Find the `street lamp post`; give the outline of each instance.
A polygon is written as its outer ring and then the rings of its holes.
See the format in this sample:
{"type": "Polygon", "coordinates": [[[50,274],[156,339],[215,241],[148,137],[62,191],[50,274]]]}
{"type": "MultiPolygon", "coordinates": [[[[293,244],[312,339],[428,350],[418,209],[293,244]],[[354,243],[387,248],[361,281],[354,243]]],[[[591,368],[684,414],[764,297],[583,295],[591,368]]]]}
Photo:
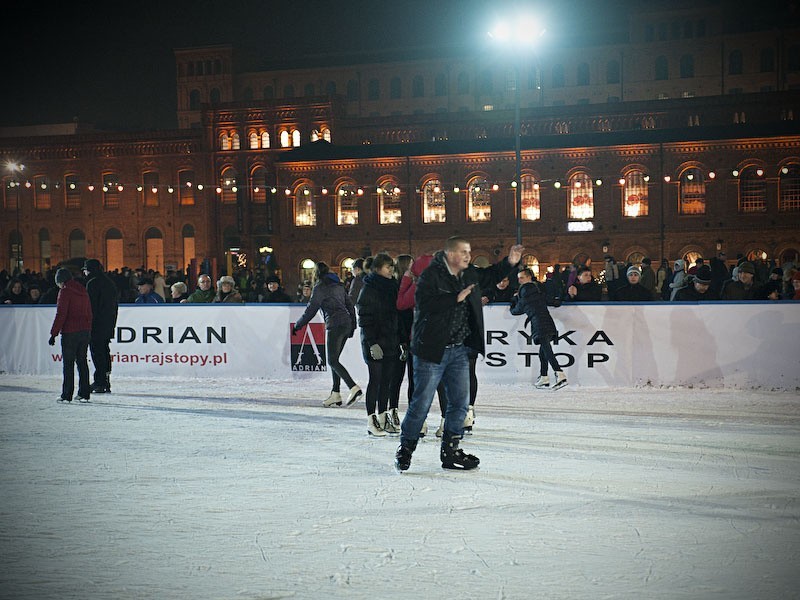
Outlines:
{"type": "Polygon", "coordinates": [[[515,201],[516,244],[522,244],[522,190],[521,141],[521,121],[520,112],[521,98],[520,94],[521,58],[522,52],[528,49],[532,49],[545,30],[528,16],[522,15],[515,19],[512,26],[505,22],[498,23],[488,34],[490,38],[499,44],[506,46],[513,52],[514,78],[514,103],[515,107],[514,124],[515,148],[515,179],[514,183],[515,201]]]}
{"type": "Polygon", "coordinates": [[[22,173],[25,168],[25,165],[14,162],[6,162],[6,169],[10,174],[12,178],[8,185],[17,187],[16,194],[16,249],[15,263],[17,271],[21,271],[22,265],[22,253],[21,255],[22,240],[20,220],[20,209],[21,197],[20,182],[14,179],[17,173],[22,173]]]}

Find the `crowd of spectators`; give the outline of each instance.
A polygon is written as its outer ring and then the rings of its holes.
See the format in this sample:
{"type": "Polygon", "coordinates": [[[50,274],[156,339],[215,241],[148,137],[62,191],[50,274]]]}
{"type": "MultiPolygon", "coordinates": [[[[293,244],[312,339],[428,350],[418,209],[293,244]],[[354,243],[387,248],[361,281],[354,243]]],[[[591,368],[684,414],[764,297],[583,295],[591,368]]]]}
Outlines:
{"type": "MultiPolygon", "coordinates": [[[[610,302],[741,300],[800,300],[800,272],[795,264],[789,262],[779,266],[773,261],[761,260],[750,261],[741,255],[729,263],[722,253],[706,262],[702,257],[687,267],[683,258],[671,262],[663,258],[655,270],[651,258],[644,257],[640,264],[619,263],[611,256],[604,257],[604,263],[595,272],[590,260],[584,264],[554,265],[542,276],[549,301],[553,303],[610,302]]],[[[207,274],[201,274],[196,281],[189,281],[185,272],[170,270],[165,274],[142,267],[134,269],[125,267],[106,272],[117,288],[120,304],[143,303],[189,303],[202,302],[265,303],[308,303],[314,282],[306,280],[300,282],[292,295],[284,289],[279,275],[262,270],[240,269],[215,281],[207,274]]],[[[0,271],[0,304],[55,304],[59,292],[54,279],[56,268],[43,273],[27,271],[11,274],[5,270],[0,271]]],[[[510,302],[518,286],[515,272],[491,289],[482,290],[484,304],[510,302]]],[[[371,261],[367,258],[356,261],[352,272],[344,273],[342,279],[351,296],[356,296],[371,261]]],[[[83,274],[76,271],[75,278],[83,284],[83,274]]]]}

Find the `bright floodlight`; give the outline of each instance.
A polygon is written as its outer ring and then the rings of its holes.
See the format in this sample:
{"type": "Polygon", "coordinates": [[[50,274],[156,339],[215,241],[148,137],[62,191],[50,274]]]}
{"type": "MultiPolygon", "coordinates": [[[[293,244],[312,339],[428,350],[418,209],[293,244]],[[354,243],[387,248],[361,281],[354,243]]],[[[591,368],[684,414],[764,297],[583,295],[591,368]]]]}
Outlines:
{"type": "Polygon", "coordinates": [[[512,22],[505,21],[499,22],[488,33],[489,37],[505,44],[510,44],[518,47],[523,46],[534,46],[545,33],[545,29],[536,20],[529,16],[520,16],[512,22]]]}

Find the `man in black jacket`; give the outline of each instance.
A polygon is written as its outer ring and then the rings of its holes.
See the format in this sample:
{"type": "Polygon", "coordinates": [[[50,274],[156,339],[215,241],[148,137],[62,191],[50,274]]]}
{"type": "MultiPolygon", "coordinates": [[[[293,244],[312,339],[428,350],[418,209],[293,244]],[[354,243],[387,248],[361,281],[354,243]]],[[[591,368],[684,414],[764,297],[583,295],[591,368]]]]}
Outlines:
{"type": "Polygon", "coordinates": [[[523,249],[521,245],[512,246],[508,257],[491,267],[480,269],[471,264],[471,244],[461,237],[450,237],[445,244],[444,250],[436,253],[431,263],[421,274],[416,284],[414,321],[412,330],[411,351],[413,357],[414,391],[401,427],[401,442],[395,457],[395,466],[400,472],[410,468],[410,461],[439,383],[444,383],[448,400],[440,456],[443,468],[469,470],[479,466],[479,459],[462,451],[459,447],[470,397],[469,380],[469,351],[485,354],[484,329],[481,295],[481,289],[489,288],[508,275],[521,259],[523,249]]]}
{"type": "Polygon", "coordinates": [[[112,369],[110,350],[110,341],[114,336],[118,312],[118,288],[114,283],[105,273],[98,259],[87,259],[84,264],[83,271],[87,278],[86,286],[91,304],[93,315],[90,342],[90,351],[94,368],[94,382],[91,387],[92,393],[110,393],[110,373],[112,369]]]}

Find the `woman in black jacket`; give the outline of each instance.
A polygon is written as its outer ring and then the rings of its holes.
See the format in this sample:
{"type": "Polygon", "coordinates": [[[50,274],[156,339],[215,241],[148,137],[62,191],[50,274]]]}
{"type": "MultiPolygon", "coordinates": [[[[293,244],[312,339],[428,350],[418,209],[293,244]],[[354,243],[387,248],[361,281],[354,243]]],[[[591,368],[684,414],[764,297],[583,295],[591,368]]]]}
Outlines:
{"type": "Polygon", "coordinates": [[[369,371],[369,378],[365,399],[368,418],[368,434],[377,436],[394,435],[399,433],[388,413],[390,393],[393,383],[401,373],[399,323],[399,314],[396,307],[398,283],[393,275],[394,261],[388,254],[380,253],[373,258],[371,272],[364,276],[363,285],[356,304],[361,332],[362,353],[369,371]]]}
{"type": "Polygon", "coordinates": [[[510,309],[511,314],[518,315],[527,314],[526,324],[530,323],[533,340],[535,344],[539,345],[540,375],[535,384],[536,389],[549,388],[548,364],[553,370],[557,380],[551,389],[558,389],[567,385],[566,377],[556,359],[551,344],[558,334],[554,321],[550,315],[544,290],[534,278],[530,269],[526,268],[518,272],[518,280],[520,284],[518,295],[512,301],[510,309]]]}

